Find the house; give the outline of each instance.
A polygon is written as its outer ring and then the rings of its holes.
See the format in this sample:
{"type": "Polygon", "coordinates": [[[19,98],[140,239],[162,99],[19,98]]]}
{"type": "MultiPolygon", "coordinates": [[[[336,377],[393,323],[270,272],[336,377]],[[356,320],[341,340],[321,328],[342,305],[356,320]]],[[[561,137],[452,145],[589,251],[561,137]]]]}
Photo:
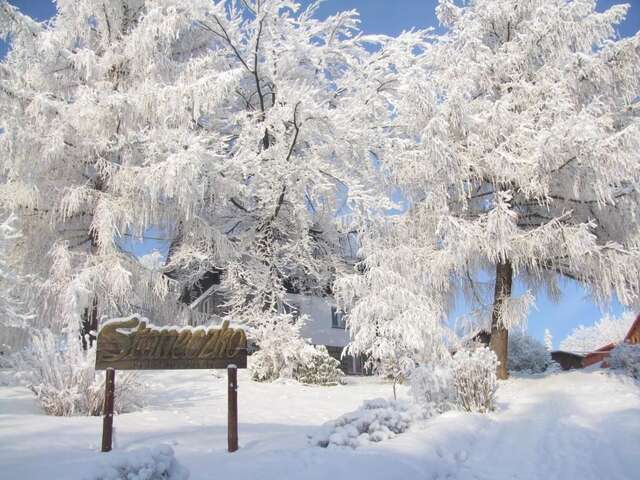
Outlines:
{"type": "MultiPolygon", "coordinates": [[[[349,355],[343,355],[343,351],[349,342],[349,334],[346,327],[344,315],[337,307],[333,297],[327,294],[322,296],[296,292],[290,289],[286,297],[286,303],[282,305],[282,311],[291,314],[296,319],[306,314],[308,320],[301,326],[300,335],[312,345],[326,347],[330,355],[340,361],[342,370],[348,375],[361,375],[365,373],[364,362],[363,358],[349,355]]],[[[221,289],[221,283],[224,272],[220,270],[207,272],[195,285],[184,289],[179,300],[189,306],[187,323],[194,325],[219,321],[224,312],[225,296],[221,289]]]]}
{"type": "Polygon", "coordinates": [[[585,356],[571,352],[561,351],[552,351],[551,356],[552,360],[559,364],[562,370],[578,369],[582,368],[582,362],[585,356]]]}
{"type": "MultiPolygon", "coordinates": [[[[584,368],[598,363],[603,361],[603,367],[607,367],[606,360],[609,356],[611,351],[618,345],[614,343],[609,343],[585,355],[580,355],[570,352],[556,351],[552,352],[552,359],[561,365],[563,370],[578,368],[584,368]]],[[[624,343],[635,344],[640,344],[640,316],[639,314],[623,340],[624,343]]]]}
{"type": "Polygon", "coordinates": [[[288,293],[286,299],[287,303],[284,307],[285,311],[293,314],[295,318],[305,314],[309,319],[302,325],[300,332],[302,337],[306,339],[311,345],[322,345],[326,347],[330,355],[341,362],[341,369],[348,375],[361,375],[365,373],[364,358],[346,354],[342,355],[344,348],[349,344],[349,336],[343,312],[339,311],[333,298],[329,295],[321,296],[296,293],[288,293]]]}

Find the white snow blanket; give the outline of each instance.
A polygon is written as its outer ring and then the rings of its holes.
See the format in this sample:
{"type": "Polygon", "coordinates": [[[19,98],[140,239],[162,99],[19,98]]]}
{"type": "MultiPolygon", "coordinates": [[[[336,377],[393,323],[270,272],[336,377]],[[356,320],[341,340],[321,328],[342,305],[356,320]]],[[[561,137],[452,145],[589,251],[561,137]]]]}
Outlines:
{"type": "MultiPolygon", "coordinates": [[[[394,438],[353,448],[321,448],[309,445],[308,436],[320,434],[324,424],[358,408],[366,399],[392,397],[391,385],[372,378],[349,379],[349,385],[330,387],[303,386],[292,382],[265,384],[249,381],[246,370],[239,373],[239,452],[226,453],[226,378],[195,371],[144,372],[146,382],[155,382],[144,410],[116,416],[116,453],[159,444],[171,444],[180,463],[190,471],[190,480],[233,479],[288,480],[390,480],[395,479],[516,480],[630,480],[638,478],[640,467],[640,387],[630,379],[600,371],[573,371],[544,376],[515,378],[499,384],[496,411],[486,415],[451,412],[413,423],[410,429],[394,438]]],[[[32,394],[25,387],[0,387],[0,476],[1,480],[84,479],[111,455],[99,453],[101,417],[47,417],[40,412],[32,394]]],[[[409,398],[405,387],[400,387],[400,397],[409,398]]]]}

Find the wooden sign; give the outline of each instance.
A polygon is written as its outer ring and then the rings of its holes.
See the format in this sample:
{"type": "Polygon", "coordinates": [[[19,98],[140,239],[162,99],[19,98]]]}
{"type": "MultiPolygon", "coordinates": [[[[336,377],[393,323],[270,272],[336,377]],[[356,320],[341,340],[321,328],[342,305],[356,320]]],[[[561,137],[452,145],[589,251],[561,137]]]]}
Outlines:
{"type": "Polygon", "coordinates": [[[115,369],[127,370],[140,369],[212,369],[227,368],[228,374],[228,452],[238,451],[237,369],[247,367],[247,340],[243,330],[229,328],[229,322],[225,321],[220,328],[193,328],[155,327],[137,318],[133,317],[126,319],[116,319],[106,322],[100,330],[97,339],[96,370],[106,369],[105,396],[102,441],[102,452],[108,452],[112,450],[113,412],[115,389],[115,369]]]}
{"type": "Polygon", "coordinates": [[[108,368],[123,370],[172,369],[218,369],[234,365],[238,368],[247,368],[247,342],[244,330],[229,328],[229,322],[225,321],[220,328],[160,327],[149,325],[144,321],[134,317],[133,318],[112,320],[104,324],[100,330],[97,338],[96,369],[101,370],[108,368]]]}

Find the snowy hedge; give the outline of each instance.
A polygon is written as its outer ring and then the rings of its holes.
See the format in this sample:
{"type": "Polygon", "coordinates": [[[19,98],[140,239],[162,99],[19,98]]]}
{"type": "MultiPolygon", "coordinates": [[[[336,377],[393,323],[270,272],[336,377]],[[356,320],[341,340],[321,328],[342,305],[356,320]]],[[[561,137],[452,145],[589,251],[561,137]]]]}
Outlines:
{"type": "Polygon", "coordinates": [[[495,353],[485,346],[470,350],[462,349],[453,356],[452,365],[453,382],[458,405],[467,411],[485,413],[494,409],[495,395],[497,388],[496,370],[498,365],[498,361],[495,353]]]}
{"type": "Polygon", "coordinates": [[[340,368],[340,362],[334,358],[330,356],[325,346],[319,346],[313,347],[307,344],[301,356],[301,361],[294,371],[294,378],[302,383],[321,385],[335,385],[343,381],[344,374],[340,368]]]}
{"type": "MultiPolygon", "coordinates": [[[[44,411],[50,415],[60,416],[83,415],[100,415],[103,409],[105,376],[103,372],[96,372],[94,368],[95,362],[95,349],[83,350],[78,337],[67,338],[63,341],[46,329],[33,337],[31,346],[16,357],[15,368],[24,372],[30,377],[29,388],[33,391],[44,411]]],[[[134,372],[119,372],[116,380],[115,411],[119,413],[129,411],[141,405],[143,386],[134,372]]]]}
{"type": "Polygon", "coordinates": [[[187,480],[189,476],[189,471],[175,460],[173,449],[167,445],[162,445],[154,448],[148,448],[126,452],[112,452],[108,454],[107,464],[99,468],[97,472],[86,479],[88,480],[187,480]]]}
{"type": "Polygon", "coordinates": [[[325,448],[343,446],[355,448],[371,442],[378,442],[395,437],[396,435],[404,432],[409,428],[413,421],[421,416],[409,402],[392,400],[376,399],[365,402],[357,411],[346,414],[325,426],[321,433],[311,439],[312,444],[325,448]]]}
{"type": "Polygon", "coordinates": [[[488,348],[484,346],[476,346],[469,349],[462,348],[450,359],[437,364],[428,364],[417,367],[412,373],[410,378],[412,395],[416,402],[421,408],[424,415],[429,416],[454,408],[460,408],[467,411],[483,413],[494,409],[494,402],[497,385],[496,370],[498,363],[496,355],[488,348]]]}
{"type": "Polygon", "coordinates": [[[453,379],[453,372],[450,363],[444,364],[429,363],[425,365],[421,365],[417,367],[412,371],[409,379],[411,393],[414,399],[426,415],[430,415],[443,412],[455,407],[457,400],[453,379]]]}
{"type": "Polygon", "coordinates": [[[548,368],[552,361],[550,353],[543,344],[534,338],[519,332],[515,331],[509,333],[508,346],[508,366],[509,370],[533,373],[539,373],[543,372],[548,368]]]}
{"type": "Polygon", "coordinates": [[[326,347],[322,346],[314,347],[303,342],[296,342],[298,347],[296,351],[285,355],[282,350],[288,350],[288,348],[273,350],[260,350],[251,356],[250,369],[252,379],[258,381],[272,381],[282,378],[290,378],[306,384],[327,385],[335,385],[342,382],[344,374],[340,368],[340,362],[335,359],[328,354],[326,347]]]}
{"type": "Polygon", "coordinates": [[[625,343],[621,343],[612,350],[609,357],[608,362],[611,368],[617,369],[621,369],[633,377],[640,380],[640,345],[636,345],[625,343]]]}
{"type": "Polygon", "coordinates": [[[344,374],[340,369],[340,362],[330,356],[325,346],[315,347],[307,343],[299,334],[300,323],[304,321],[303,317],[298,324],[292,324],[286,316],[281,316],[269,324],[263,325],[256,333],[260,349],[250,357],[249,369],[253,380],[258,381],[272,381],[282,378],[289,378],[305,383],[323,385],[334,385],[341,382],[344,374]]]}

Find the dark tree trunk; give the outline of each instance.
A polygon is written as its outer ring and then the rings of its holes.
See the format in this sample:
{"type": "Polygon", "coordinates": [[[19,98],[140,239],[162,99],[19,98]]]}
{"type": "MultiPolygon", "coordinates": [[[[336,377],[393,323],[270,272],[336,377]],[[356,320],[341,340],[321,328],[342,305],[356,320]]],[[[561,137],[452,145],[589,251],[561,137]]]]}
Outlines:
{"type": "Polygon", "coordinates": [[[496,355],[500,363],[497,369],[497,375],[498,379],[508,379],[508,331],[500,321],[501,311],[506,298],[511,296],[513,276],[513,270],[510,262],[507,260],[496,265],[496,277],[491,329],[490,347],[496,355]]]}
{"type": "Polygon", "coordinates": [[[92,307],[85,309],[82,320],[81,331],[81,337],[83,349],[86,350],[92,347],[95,340],[98,328],[98,304],[97,299],[94,295],[92,302],[92,307]]]}
{"type": "MultiPolygon", "coordinates": [[[[82,320],[80,328],[82,345],[84,350],[92,347],[97,335],[98,325],[98,298],[94,293],[92,301],[91,307],[85,309],[82,315],[82,320]]],[[[91,254],[94,255],[98,248],[96,232],[92,230],[89,233],[91,244],[91,254]]],[[[96,181],[96,190],[103,191],[102,182],[99,177],[96,181]]]]}

